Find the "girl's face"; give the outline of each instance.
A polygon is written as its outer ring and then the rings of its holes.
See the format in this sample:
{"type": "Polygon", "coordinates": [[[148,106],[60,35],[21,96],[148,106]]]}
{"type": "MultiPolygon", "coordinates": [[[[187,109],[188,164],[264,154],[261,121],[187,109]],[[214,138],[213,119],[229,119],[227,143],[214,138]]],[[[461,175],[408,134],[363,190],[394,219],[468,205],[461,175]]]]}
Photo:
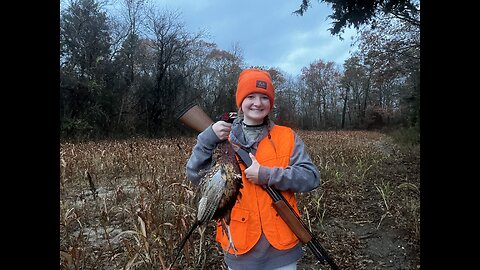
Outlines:
{"type": "Polygon", "coordinates": [[[245,97],[241,105],[241,108],[244,114],[244,122],[249,125],[258,125],[263,123],[264,119],[270,111],[271,107],[270,101],[267,95],[259,93],[253,93],[245,97]]]}

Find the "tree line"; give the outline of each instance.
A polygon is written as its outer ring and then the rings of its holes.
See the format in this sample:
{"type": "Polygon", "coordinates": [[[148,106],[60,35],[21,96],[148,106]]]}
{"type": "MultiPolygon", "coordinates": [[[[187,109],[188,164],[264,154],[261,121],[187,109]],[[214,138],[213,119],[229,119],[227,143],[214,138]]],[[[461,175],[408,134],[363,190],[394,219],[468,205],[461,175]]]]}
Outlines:
{"type": "MultiPolygon", "coordinates": [[[[104,2],[97,0],[68,0],[61,3],[60,22],[60,121],[61,139],[86,139],[140,136],[164,136],[190,132],[174,118],[179,109],[193,101],[199,104],[212,118],[224,112],[235,110],[235,92],[238,76],[242,69],[253,66],[243,59],[241,48],[236,46],[229,50],[220,49],[216,44],[207,40],[203,33],[191,33],[186,30],[177,13],[156,8],[145,0],[122,0],[117,13],[107,8],[104,2]]],[[[419,24],[387,13],[376,16],[375,23],[358,28],[357,49],[342,65],[316,58],[301,71],[301,75],[294,77],[276,67],[254,66],[270,71],[276,90],[276,99],[272,117],[278,123],[301,129],[323,130],[342,129],[419,128],[420,76],[420,43],[419,24]]]]}

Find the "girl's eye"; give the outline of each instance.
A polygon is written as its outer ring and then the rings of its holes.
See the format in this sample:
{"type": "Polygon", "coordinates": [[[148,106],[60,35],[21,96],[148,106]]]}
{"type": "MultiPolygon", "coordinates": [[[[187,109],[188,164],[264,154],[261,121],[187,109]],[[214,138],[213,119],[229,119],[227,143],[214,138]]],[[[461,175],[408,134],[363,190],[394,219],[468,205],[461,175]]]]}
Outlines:
{"type": "MultiPolygon", "coordinates": [[[[264,94],[260,95],[259,94],[259,98],[262,100],[267,100],[269,99],[267,95],[262,95],[264,94]]],[[[256,98],[258,96],[256,95],[255,95],[251,94],[253,95],[248,95],[246,98],[251,100],[256,98]]]]}

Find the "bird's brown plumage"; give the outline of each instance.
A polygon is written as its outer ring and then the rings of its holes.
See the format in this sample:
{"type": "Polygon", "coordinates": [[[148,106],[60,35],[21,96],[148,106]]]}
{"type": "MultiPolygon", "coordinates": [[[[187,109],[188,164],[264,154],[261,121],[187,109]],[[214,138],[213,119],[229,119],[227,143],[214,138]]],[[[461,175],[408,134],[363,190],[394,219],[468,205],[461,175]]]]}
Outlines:
{"type": "Polygon", "coordinates": [[[213,219],[217,219],[225,217],[228,215],[228,219],[226,219],[227,224],[229,224],[230,218],[230,212],[234,205],[240,194],[240,190],[242,187],[242,183],[241,170],[237,161],[235,157],[235,153],[233,147],[228,141],[224,141],[218,145],[214,154],[214,158],[219,165],[223,167],[222,169],[224,173],[225,181],[225,186],[222,197],[221,197],[216,210],[213,216],[213,219]]]}
{"type": "Polygon", "coordinates": [[[231,211],[237,199],[241,194],[242,183],[241,170],[235,156],[235,152],[230,142],[227,140],[218,144],[212,155],[212,166],[203,175],[200,181],[197,194],[198,198],[197,215],[197,219],[181,242],[176,255],[171,265],[174,264],[187,240],[190,236],[197,226],[204,225],[211,220],[221,221],[223,230],[229,230],[230,216],[231,211]]]}

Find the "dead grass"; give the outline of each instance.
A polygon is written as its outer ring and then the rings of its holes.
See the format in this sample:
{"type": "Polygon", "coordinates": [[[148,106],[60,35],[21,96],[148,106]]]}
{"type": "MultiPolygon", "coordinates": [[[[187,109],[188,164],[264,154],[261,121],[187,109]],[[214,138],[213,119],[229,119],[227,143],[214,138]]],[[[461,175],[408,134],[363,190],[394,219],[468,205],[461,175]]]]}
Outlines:
{"type": "MultiPolygon", "coordinates": [[[[68,143],[61,144],[60,151],[60,269],[166,269],[171,261],[177,244],[190,225],[195,216],[194,201],[195,187],[190,184],[185,175],[185,165],[195,141],[194,136],[180,138],[144,139],[139,138],[122,141],[89,142],[72,144],[68,143]]],[[[385,135],[375,132],[352,131],[332,132],[317,132],[297,131],[305,143],[312,159],[321,172],[322,183],[320,188],[308,193],[298,195],[300,210],[304,219],[342,269],[414,269],[420,266],[419,252],[420,234],[420,195],[419,154],[418,147],[401,148],[385,135]],[[389,256],[404,256],[400,263],[391,267],[373,252],[368,240],[371,233],[400,239],[406,243],[405,251],[393,249],[389,256]]],[[[214,241],[214,223],[206,229],[204,242],[200,244],[200,235],[195,231],[186,246],[178,264],[184,269],[225,269],[220,248],[214,241]]],[[[318,269],[314,258],[307,249],[298,269],[318,269]]]]}

